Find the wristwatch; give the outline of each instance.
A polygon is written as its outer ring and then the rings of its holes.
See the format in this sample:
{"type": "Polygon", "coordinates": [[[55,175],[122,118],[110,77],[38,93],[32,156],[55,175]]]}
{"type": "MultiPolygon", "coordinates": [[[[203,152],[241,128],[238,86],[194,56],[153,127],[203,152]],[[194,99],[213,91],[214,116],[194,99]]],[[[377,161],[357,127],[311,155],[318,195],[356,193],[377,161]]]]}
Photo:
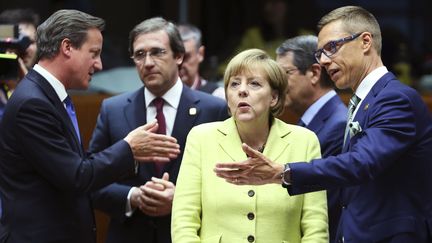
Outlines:
{"type": "Polygon", "coordinates": [[[291,171],[289,165],[289,163],[288,163],[284,165],[284,170],[281,176],[282,184],[283,186],[287,186],[291,185],[291,171]]]}

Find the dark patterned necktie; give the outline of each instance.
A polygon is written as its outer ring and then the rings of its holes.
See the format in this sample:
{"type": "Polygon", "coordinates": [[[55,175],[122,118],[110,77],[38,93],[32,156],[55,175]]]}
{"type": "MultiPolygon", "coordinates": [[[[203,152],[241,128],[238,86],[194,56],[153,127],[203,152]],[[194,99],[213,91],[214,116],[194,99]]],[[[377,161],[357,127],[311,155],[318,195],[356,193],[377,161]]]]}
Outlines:
{"type": "MultiPolygon", "coordinates": [[[[153,100],[153,104],[156,108],[156,117],[158,124],[158,128],[157,133],[160,134],[166,134],[166,122],[165,117],[163,111],[164,102],[163,98],[159,97],[158,97],[153,100]]],[[[158,177],[162,175],[163,171],[163,168],[165,163],[157,163],[156,161],[155,166],[156,174],[158,177]]]]}

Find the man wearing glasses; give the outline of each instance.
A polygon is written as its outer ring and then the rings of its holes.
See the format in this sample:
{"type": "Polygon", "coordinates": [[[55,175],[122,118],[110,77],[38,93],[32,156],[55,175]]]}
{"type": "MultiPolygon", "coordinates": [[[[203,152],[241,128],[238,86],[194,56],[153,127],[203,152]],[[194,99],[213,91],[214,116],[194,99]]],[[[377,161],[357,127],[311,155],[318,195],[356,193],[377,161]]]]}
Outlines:
{"type": "MultiPolygon", "coordinates": [[[[192,127],[202,123],[223,120],[228,117],[226,102],[211,95],[192,90],[183,84],[179,77],[179,67],[183,61],[185,50],[180,34],[174,24],[161,18],[152,18],[139,23],[129,34],[129,48],[131,55],[144,86],[137,90],[107,99],[103,102],[94,133],[90,143],[89,150],[93,152],[102,150],[123,137],[131,130],[138,126],[157,120],[158,126],[153,132],[169,135],[177,139],[181,152],[177,158],[165,164],[157,163],[151,163],[139,167],[137,175],[131,179],[119,181],[104,188],[93,195],[95,207],[108,214],[111,218],[106,242],[117,242],[126,243],[131,242],[170,243],[171,239],[170,235],[171,209],[175,186],[187,134],[192,127]]],[[[160,146],[156,142],[151,146],[160,146]]]]}
{"type": "MultiPolygon", "coordinates": [[[[321,148],[321,153],[323,158],[341,153],[346,121],[347,108],[335,91],[333,83],[325,71],[314,58],[314,54],[317,48],[318,38],[312,35],[304,35],[295,37],[287,40],[280,46],[276,49],[277,61],[286,72],[287,75],[288,87],[285,103],[285,107],[290,109],[300,117],[298,125],[303,126],[315,132],[319,140],[321,148]]],[[[335,237],[340,215],[340,206],[338,190],[327,190],[329,224],[330,242],[334,242],[335,237]]]]}
{"type": "Polygon", "coordinates": [[[348,108],[348,119],[343,149],[340,155],[314,160],[310,163],[288,163],[283,166],[264,160],[258,151],[248,151],[252,159],[238,163],[218,164],[215,170],[218,175],[235,184],[250,184],[281,183],[287,188],[290,196],[324,189],[341,188],[341,197],[343,208],[336,241],[361,243],[372,242],[412,242],[421,243],[432,242],[432,117],[425,104],[417,92],[398,81],[395,76],[386,69],[381,60],[381,35],[378,23],[373,15],[361,7],[348,6],[333,10],[319,21],[318,49],[315,54],[317,61],[324,67],[338,88],[350,88],[355,92],[348,108]]]}

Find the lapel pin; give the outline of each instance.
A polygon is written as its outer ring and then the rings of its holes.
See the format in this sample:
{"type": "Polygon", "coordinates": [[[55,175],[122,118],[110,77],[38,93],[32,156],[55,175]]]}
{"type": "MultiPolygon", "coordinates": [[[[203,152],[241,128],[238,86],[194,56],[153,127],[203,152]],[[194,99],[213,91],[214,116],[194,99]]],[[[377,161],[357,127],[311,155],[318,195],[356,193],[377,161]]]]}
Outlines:
{"type": "Polygon", "coordinates": [[[364,107],[364,111],[366,111],[368,109],[369,105],[370,104],[366,104],[364,107]]]}
{"type": "Polygon", "coordinates": [[[193,116],[197,114],[197,110],[194,106],[193,108],[190,108],[189,111],[189,115],[193,116]]]}

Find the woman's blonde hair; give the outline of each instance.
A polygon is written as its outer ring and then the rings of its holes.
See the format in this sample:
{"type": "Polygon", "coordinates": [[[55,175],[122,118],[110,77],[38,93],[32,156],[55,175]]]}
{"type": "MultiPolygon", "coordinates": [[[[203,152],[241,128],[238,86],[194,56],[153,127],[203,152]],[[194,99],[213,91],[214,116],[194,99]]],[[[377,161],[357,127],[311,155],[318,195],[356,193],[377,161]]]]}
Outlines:
{"type": "Polygon", "coordinates": [[[271,116],[277,116],[283,113],[287,86],[287,80],[286,75],[284,71],[267,53],[262,50],[258,49],[250,49],[241,52],[231,59],[225,71],[224,78],[224,84],[225,94],[227,94],[227,88],[231,77],[244,73],[249,73],[253,71],[257,70],[261,71],[265,78],[269,83],[272,90],[277,91],[278,96],[278,100],[275,106],[271,108],[271,116]]]}

